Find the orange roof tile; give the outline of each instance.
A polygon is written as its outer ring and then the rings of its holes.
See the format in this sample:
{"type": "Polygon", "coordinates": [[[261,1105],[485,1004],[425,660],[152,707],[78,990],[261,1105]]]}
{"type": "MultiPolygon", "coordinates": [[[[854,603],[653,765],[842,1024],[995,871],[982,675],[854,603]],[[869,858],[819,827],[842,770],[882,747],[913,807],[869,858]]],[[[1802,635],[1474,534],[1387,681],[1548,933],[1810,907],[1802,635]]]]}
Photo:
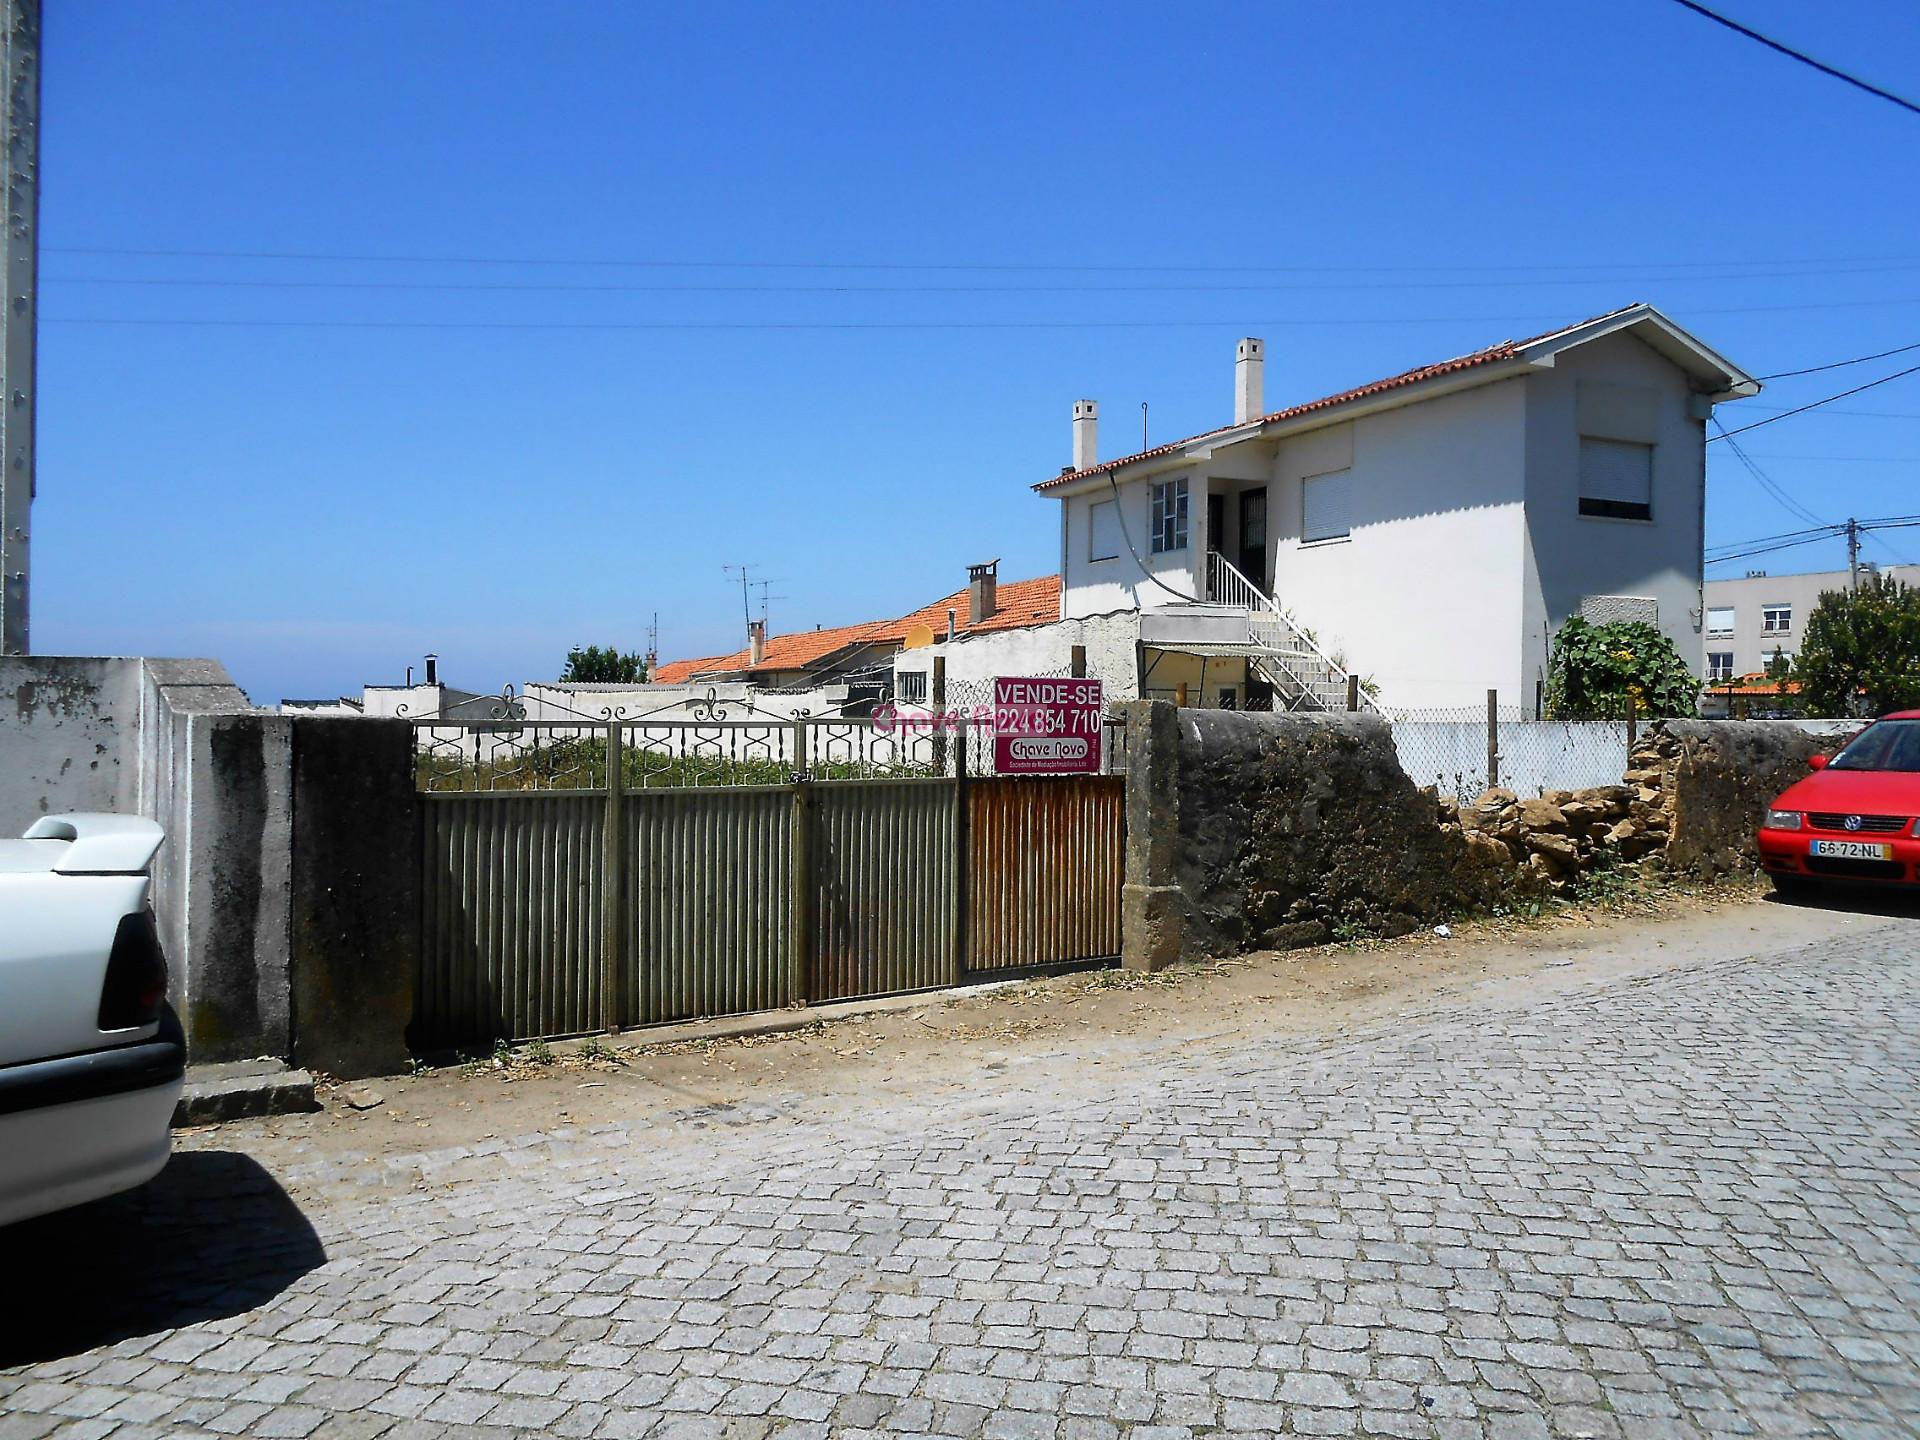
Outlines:
{"type": "Polygon", "coordinates": [[[902,644],[912,627],[925,624],[939,636],[945,635],[949,608],[957,612],[956,627],[965,634],[998,631],[1054,622],[1061,618],[1061,583],[1058,574],[998,584],[995,614],[977,626],[971,622],[969,591],[964,588],[897,619],[770,636],[761,665],[751,665],[749,648],[727,655],[678,660],[658,665],[651,676],[655,684],[685,683],[702,675],[728,673],[761,673],[803,669],[845,648],[868,643],[902,644]]]}
{"type": "Polygon", "coordinates": [[[1578,329],[1635,308],[1632,304],[1572,325],[1567,325],[1521,340],[1509,340],[1459,357],[1422,366],[1299,405],[1263,415],[1256,420],[1221,427],[1085,469],[1063,473],[1033,485],[1033,490],[1044,491],[1122,466],[1175,453],[1189,444],[1251,425],[1277,422],[1327,409],[1464,370],[1515,358],[1522,349],[1565,331],[1578,329]]]}

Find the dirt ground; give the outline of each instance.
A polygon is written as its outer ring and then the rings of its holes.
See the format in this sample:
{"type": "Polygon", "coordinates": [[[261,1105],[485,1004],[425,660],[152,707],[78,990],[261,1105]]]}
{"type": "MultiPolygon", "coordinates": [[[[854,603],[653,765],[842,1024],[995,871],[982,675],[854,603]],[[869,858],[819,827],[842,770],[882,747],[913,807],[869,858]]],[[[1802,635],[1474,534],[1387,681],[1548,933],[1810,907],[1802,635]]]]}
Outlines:
{"type": "Polygon", "coordinates": [[[1753,885],[1665,889],[1617,898],[1611,905],[1559,908],[1543,919],[1469,921],[1388,941],[1364,941],[1179,966],[1151,978],[1108,969],[924,997],[904,1007],[764,1036],[648,1044],[644,1030],[606,1039],[521,1047],[510,1056],[348,1085],[320,1082],[323,1111],[178,1132],[181,1150],[239,1145],[338,1161],[453,1152],[505,1137],[642,1120],[663,1145],[724,1124],[762,1123],[867,1109],[946,1108],[1019,1066],[1027,1083],[1068,1088],[1113,1060],[1245,1042],[1253,1034],[1335,1043],[1344,1032],[1461,1005],[1506,1008],[1562,991],[1707,960],[1769,953],[1850,930],[1865,931],[1916,909],[1844,903],[1818,907],[1780,904],[1753,885]]]}

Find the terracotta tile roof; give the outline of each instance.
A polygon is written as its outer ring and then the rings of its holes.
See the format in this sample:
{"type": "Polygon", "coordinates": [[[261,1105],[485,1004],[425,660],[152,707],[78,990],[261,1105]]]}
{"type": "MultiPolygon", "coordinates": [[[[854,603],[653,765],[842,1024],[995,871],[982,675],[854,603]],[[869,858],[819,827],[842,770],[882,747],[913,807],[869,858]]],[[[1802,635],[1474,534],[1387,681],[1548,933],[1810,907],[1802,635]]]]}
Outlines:
{"type": "Polygon", "coordinates": [[[1457,372],[1515,358],[1523,349],[1559,334],[1605,320],[1637,307],[1640,301],[1582,321],[1519,340],[1512,339],[1452,359],[1428,364],[1321,398],[1261,416],[1257,421],[1228,425],[1081,470],[1059,474],[1031,487],[1042,492],[1117,467],[1172,454],[1195,442],[1257,424],[1277,422],[1320,411],[1457,372]]]}
{"type": "Polygon", "coordinates": [[[961,633],[984,633],[1050,623],[1061,619],[1061,579],[1057,574],[1026,580],[1001,582],[997,586],[994,614],[977,626],[972,622],[968,588],[963,588],[881,627],[879,638],[903,641],[909,629],[919,624],[932,628],[937,638],[945,636],[949,608],[956,612],[956,626],[961,633]]]}
{"type": "Polygon", "coordinates": [[[714,673],[741,672],[750,674],[802,669],[848,646],[871,638],[886,622],[868,621],[859,624],[770,636],[767,641],[764,657],[758,666],[751,664],[751,651],[745,648],[727,655],[669,662],[658,667],[654,675],[655,683],[682,683],[699,675],[714,673]]]}
{"type": "Polygon", "coordinates": [[[1028,580],[1001,582],[997,588],[995,613],[978,626],[971,622],[969,591],[964,588],[895,620],[861,622],[855,625],[769,636],[762,665],[751,666],[748,648],[727,655],[678,660],[659,665],[651,676],[654,684],[684,683],[702,675],[728,673],[752,674],[804,669],[846,648],[877,643],[899,646],[913,626],[926,625],[939,637],[945,635],[948,609],[957,611],[957,626],[963,632],[980,633],[1013,629],[1057,621],[1061,615],[1061,583],[1058,574],[1028,580]]]}

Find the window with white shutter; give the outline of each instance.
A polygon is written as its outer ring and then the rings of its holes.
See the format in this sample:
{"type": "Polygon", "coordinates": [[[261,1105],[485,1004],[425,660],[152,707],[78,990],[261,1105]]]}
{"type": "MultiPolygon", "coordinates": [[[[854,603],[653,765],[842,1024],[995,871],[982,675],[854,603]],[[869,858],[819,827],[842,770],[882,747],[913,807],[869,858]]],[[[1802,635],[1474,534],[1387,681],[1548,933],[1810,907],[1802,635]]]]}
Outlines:
{"type": "Polygon", "coordinates": [[[1348,537],[1351,532],[1351,473],[1349,469],[1304,478],[1302,484],[1303,542],[1310,543],[1348,537]]]}
{"type": "Polygon", "coordinates": [[[1089,545],[1088,560],[1093,561],[1112,559],[1119,557],[1123,542],[1116,501],[1106,500],[1092,504],[1089,511],[1089,545]]]}
{"type": "Polygon", "coordinates": [[[1651,520],[1653,445],[1582,436],[1580,440],[1579,467],[1579,514],[1586,516],[1651,520]]]}
{"type": "Polygon", "coordinates": [[[1710,636],[1729,636],[1735,633],[1735,607],[1711,607],[1707,610],[1706,621],[1706,634],[1710,636]]]}

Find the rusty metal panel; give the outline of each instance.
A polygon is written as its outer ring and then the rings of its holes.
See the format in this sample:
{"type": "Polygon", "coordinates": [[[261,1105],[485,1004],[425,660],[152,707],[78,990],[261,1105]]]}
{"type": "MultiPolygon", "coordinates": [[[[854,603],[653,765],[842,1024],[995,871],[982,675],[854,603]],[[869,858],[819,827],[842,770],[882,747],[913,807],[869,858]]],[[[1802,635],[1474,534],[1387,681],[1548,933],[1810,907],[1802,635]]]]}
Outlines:
{"type": "Polygon", "coordinates": [[[603,794],[514,792],[422,795],[423,919],[416,1024],[421,1047],[483,1047],[498,1038],[517,1039],[581,1033],[600,1028],[603,794]]]}
{"type": "Polygon", "coordinates": [[[793,796],[790,788],[717,787],[698,790],[631,791],[622,798],[628,838],[625,863],[625,924],[629,926],[622,1024],[642,1024],[780,1008],[792,1002],[790,912],[793,796]]]}
{"type": "Polygon", "coordinates": [[[968,784],[969,898],[966,969],[980,971],[1111,957],[1120,953],[1120,897],[1124,860],[1124,777],[1100,776],[990,778],[968,784]]]}
{"type": "Polygon", "coordinates": [[[811,843],[814,876],[812,966],[808,999],[818,1002],[916,990],[950,983],[953,978],[953,935],[958,916],[958,783],[944,779],[820,782],[811,786],[815,820],[811,843]]]}

